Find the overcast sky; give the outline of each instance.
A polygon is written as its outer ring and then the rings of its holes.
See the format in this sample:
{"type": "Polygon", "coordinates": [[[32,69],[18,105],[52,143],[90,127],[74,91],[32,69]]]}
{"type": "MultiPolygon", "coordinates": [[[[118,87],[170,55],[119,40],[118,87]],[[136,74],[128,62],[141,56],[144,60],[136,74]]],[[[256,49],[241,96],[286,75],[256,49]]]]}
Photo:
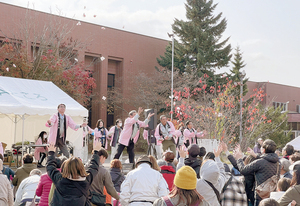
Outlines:
{"type": "MultiPolygon", "coordinates": [[[[300,51],[300,40],[299,36],[300,30],[300,15],[299,11],[300,5],[300,0],[294,0],[286,1],[278,0],[215,0],[214,2],[218,4],[215,14],[222,12],[228,23],[226,31],[224,33],[224,37],[230,37],[230,43],[234,49],[238,44],[243,53],[243,57],[246,64],[245,70],[251,81],[266,81],[300,87],[300,80],[296,77],[300,77],[300,69],[298,69],[298,63],[300,51]]],[[[30,0],[29,7],[40,11],[56,13],[59,9],[64,16],[80,20],[128,31],[156,37],[164,39],[168,39],[167,32],[172,33],[171,26],[175,18],[180,19],[185,19],[185,13],[184,0],[79,0],[30,0]]],[[[0,0],[2,2],[16,5],[24,7],[28,7],[28,1],[22,0],[0,0]]]]}

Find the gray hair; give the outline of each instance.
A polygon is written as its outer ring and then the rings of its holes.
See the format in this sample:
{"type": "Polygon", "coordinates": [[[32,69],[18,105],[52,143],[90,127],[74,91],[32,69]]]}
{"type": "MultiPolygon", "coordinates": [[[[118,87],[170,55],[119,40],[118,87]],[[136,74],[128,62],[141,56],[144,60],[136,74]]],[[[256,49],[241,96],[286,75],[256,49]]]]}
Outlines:
{"type": "Polygon", "coordinates": [[[167,166],[168,165],[166,161],[162,159],[158,159],[160,160],[157,160],[157,163],[159,167],[163,166],[167,166]]]}
{"type": "Polygon", "coordinates": [[[282,168],[284,171],[289,172],[289,168],[291,164],[287,159],[283,158],[281,158],[280,161],[282,168]]]}
{"type": "Polygon", "coordinates": [[[37,169],[34,169],[31,171],[29,176],[37,175],[41,176],[42,174],[41,170],[37,169]]]}
{"type": "Polygon", "coordinates": [[[167,117],[165,115],[161,115],[160,118],[161,121],[163,119],[161,118],[167,117]]]}
{"type": "Polygon", "coordinates": [[[137,113],[136,110],[133,110],[129,112],[129,115],[132,115],[133,113],[137,113]]]}

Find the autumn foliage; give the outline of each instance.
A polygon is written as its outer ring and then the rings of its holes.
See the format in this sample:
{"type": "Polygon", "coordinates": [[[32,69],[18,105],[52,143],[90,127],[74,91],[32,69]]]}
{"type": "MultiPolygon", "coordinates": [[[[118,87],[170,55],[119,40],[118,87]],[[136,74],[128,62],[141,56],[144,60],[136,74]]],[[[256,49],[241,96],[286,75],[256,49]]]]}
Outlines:
{"type": "MultiPolygon", "coordinates": [[[[194,122],[195,128],[199,128],[202,130],[206,130],[208,134],[206,138],[215,138],[230,143],[234,143],[239,142],[240,108],[240,96],[237,94],[239,83],[235,83],[225,77],[227,83],[221,85],[216,81],[216,87],[207,88],[208,75],[204,75],[199,81],[198,85],[193,89],[185,87],[183,89],[174,91],[174,111],[171,111],[180,122],[184,122],[190,120],[194,122]]],[[[254,90],[249,100],[242,99],[243,103],[242,114],[243,137],[241,142],[244,146],[252,144],[258,136],[264,136],[273,132],[278,129],[282,122],[277,123],[274,125],[272,121],[271,116],[267,114],[267,110],[262,108],[261,104],[266,95],[263,89],[259,88],[254,90]],[[255,131],[260,131],[259,134],[255,131]]],[[[170,107],[169,102],[166,106],[170,107]]]]}
{"type": "MultiPolygon", "coordinates": [[[[40,47],[38,52],[35,54],[28,55],[28,51],[25,46],[18,42],[7,39],[0,44],[0,75],[21,78],[51,81],[76,100],[83,105],[86,106],[92,93],[92,89],[96,87],[95,79],[91,77],[90,71],[85,71],[83,63],[77,63],[72,57],[66,58],[62,53],[55,51],[50,47],[46,48],[40,47]]],[[[61,49],[66,46],[60,46],[61,49]]]]}

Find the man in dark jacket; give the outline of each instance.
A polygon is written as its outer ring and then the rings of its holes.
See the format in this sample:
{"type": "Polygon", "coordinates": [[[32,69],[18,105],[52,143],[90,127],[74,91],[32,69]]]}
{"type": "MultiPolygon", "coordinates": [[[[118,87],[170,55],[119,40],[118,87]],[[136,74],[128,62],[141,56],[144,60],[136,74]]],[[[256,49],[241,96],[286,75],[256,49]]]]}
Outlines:
{"type": "MultiPolygon", "coordinates": [[[[279,163],[277,154],[275,154],[276,147],[276,143],[272,140],[268,139],[263,142],[261,152],[262,150],[262,154],[259,158],[259,159],[245,166],[243,160],[242,161],[243,155],[240,149],[235,150],[235,157],[237,160],[238,167],[241,174],[246,175],[254,174],[255,178],[255,187],[257,187],[264,182],[276,174],[279,175],[280,170],[277,168],[281,168],[279,163]]],[[[255,191],[255,202],[254,206],[258,206],[262,199],[255,191]]]]}
{"type": "MultiPolygon", "coordinates": [[[[192,167],[195,171],[197,175],[197,178],[200,178],[200,168],[203,160],[197,159],[197,157],[200,153],[200,149],[198,145],[196,144],[191,144],[188,148],[188,158],[185,158],[184,161],[184,165],[192,167]]],[[[183,166],[183,159],[181,156],[179,159],[179,164],[178,162],[177,168],[179,168],[183,166]]]]}

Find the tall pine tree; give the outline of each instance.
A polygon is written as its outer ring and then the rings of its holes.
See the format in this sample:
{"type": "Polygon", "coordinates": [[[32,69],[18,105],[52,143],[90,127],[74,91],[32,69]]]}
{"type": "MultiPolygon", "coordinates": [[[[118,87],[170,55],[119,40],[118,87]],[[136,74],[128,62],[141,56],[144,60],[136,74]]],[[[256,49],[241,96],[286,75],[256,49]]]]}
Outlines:
{"type": "MultiPolygon", "coordinates": [[[[221,41],[222,35],[226,28],[227,22],[225,18],[222,19],[222,13],[215,15],[213,14],[217,4],[213,4],[213,0],[187,0],[186,7],[186,13],[187,21],[175,19],[175,20],[172,26],[173,32],[179,39],[180,44],[175,45],[175,58],[181,56],[181,64],[175,65],[175,68],[188,73],[195,74],[200,77],[205,73],[212,77],[216,69],[227,66],[230,60],[231,45],[227,43],[229,38],[221,41]]],[[[171,61],[171,58],[167,58],[171,52],[169,44],[165,53],[166,58],[162,57],[157,61],[161,66],[170,65],[172,63],[166,64],[166,60],[171,61]]]]}
{"type": "MultiPolygon", "coordinates": [[[[241,71],[246,65],[243,60],[242,58],[242,54],[238,45],[236,49],[235,48],[234,58],[231,62],[233,65],[232,69],[230,70],[231,74],[230,75],[230,79],[234,82],[239,82],[241,81],[240,77],[241,78],[242,71],[241,71]]],[[[243,81],[243,96],[245,96],[248,91],[247,86],[247,84],[248,78],[244,78],[243,81]]],[[[237,92],[239,95],[240,93],[240,87],[238,87],[237,92]]]]}

